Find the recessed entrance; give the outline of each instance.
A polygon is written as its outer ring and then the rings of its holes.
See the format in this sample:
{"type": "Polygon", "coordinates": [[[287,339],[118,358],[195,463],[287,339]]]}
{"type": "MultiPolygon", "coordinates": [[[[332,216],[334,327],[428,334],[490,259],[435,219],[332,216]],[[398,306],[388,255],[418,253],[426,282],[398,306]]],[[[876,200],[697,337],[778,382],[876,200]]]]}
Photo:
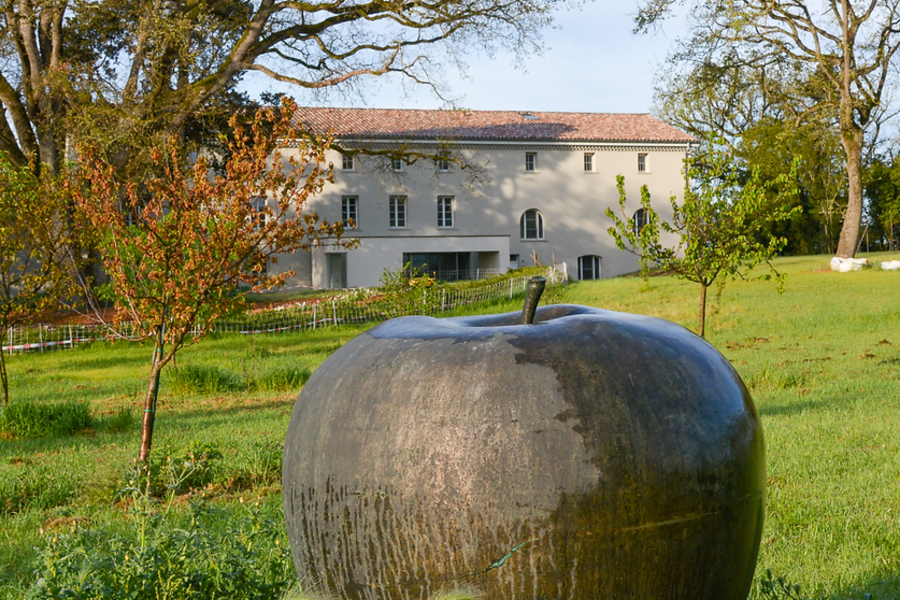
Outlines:
{"type": "Polygon", "coordinates": [[[476,272],[472,268],[472,252],[439,252],[437,253],[403,253],[403,265],[409,263],[411,269],[443,281],[452,281],[476,279],[476,272]]]}

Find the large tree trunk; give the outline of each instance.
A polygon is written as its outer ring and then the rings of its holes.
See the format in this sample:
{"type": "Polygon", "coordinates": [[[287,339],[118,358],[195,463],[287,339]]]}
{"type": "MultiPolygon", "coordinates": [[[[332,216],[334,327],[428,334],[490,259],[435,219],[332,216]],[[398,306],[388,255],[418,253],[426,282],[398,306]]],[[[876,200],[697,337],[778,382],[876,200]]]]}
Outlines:
{"type": "Polygon", "coordinates": [[[842,122],[841,133],[841,141],[847,157],[848,189],[848,204],[844,215],[844,219],[836,255],[842,258],[852,258],[855,254],[861,219],[863,189],[861,168],[862,160],[863,132],[858,126],[853,125],[845,126],[842,122]]]}

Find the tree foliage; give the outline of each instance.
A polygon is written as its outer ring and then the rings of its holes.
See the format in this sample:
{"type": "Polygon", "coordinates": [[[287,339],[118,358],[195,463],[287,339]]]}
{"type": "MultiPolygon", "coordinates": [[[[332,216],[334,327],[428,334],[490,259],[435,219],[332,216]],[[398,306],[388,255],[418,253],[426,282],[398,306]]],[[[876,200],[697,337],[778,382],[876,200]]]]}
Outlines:
{"type": "Polygon", "coordinates": [[[747,170],[757,169],[763,180],[772,180],[789,171],[794,160],[801,159],[795,171],[798,194],[792,197],[799,209],[790,220],[772,225],[776,234],[785,237],[787,244],[784,251],[793,254],[827,253],[834,254],[847,202],[843,154],[836,134],[831,128],[808,122],[797,126],[778,118],[765,118],[743,133],[736,146],[735,155],[741,159],[747,170]]]}
{"type": "Polygon", "coordinates": [[[236,107],[250,102],[237,91],[236,84],[249,72],[309,90],[351,86],[363,76],[397,73],[418,82],[436,86],[440,80],[440,62],[431,60],[428,48],[453,53],[460,61],[466,49],[478,47],[489,51],[500,44],[521,49],[536,43],[536,33],[548,20],[548,10],[556,0],[437,0],[433,2],[385,2],[381,0],[328,0],[314,4],[285,0],[123,0],[71,1],[19,0],[7,3],[0,30],[0,104],[7,119],[0,119],[0,147],[20,167],[37,158],[58,171],[67,147],[88,139],[120,166],[174,134],[186,139],[208,137],[236,107]]]}
{"type": "Polygon", "coordinates": [[[883,239],[887,250],[894,251],[900,249],[897,232],[900,227],[900,160],[896,157],[879,157],[870,164],[867,170],[867,178],[866,193],[870,220],[874,234],[883,239]]]}
{"type": "Polygon", "coordinates": [[[85,147],[80,156],[80,180],[71,190],[86,230],[96,232],[93,242],[100,250],[109,283],[100,287],[100,295],[115,305],[114,325],[130,322],[134,338],[153,342],[154,350],[147,393],[140,459],[145,461],[150,451],[160,372],[185,344],[205,333],[217,319],[240,310],[244,305],[238,286],[243,285],[255,290],[281,285],[293,272],[269,275],[266,266],[278,254],[308,248],[330,238],[334,244],[352,245],[341,241],[342,225],[320,222],[314,214],[303,213],[305,201],[331,178],[330,168],[323,163],[328,140],[302,138],[290,123],[296,106],[287,100],[277,115],[272,110],[258,111],[249,131],[232,118],[233,136],[224,175],[211,176],[208,159],[201,155],[192,166],[183,164],[176,140],[149,153],[154,172],[162,173],[140,183],[130,182],[121,190],[113,166],[103,160],[95,148],[85,147]],[[281,153],[286,144],[293,144],[289,160],[281,153]]]}
{"type": "MultiPolygon", "coordinates": [[[[0,335],[5,334],[14,326],[32,321],[37,315],[56,306],[56,298],[69,290],[67,266],[69,262],[68,228],[64,226],[66,219],[66,197],[60,177],[49,175],[41,177],[30,167],[16,167],[5,154],[0,156],[0,335]]],[[[0,399],[5,406],[9,399],[7,374],[3,354],[0,350],[0,399]]]]}
{"type": "Polygon", "coordinates": [[[645,276],[654,267],[700,285],[701,290],[698,314],[698,335],[705,336],[707,289],[715,283],[723,287],[728,279],[759,277],[768,279],[774,275],[780,282],[783,276],[769,263],[787,243],[783,237],[762,234],[770,224],[790,219],[796,211],[785,198],[796,194],[794,171],[771,180],[764,179],[757,168],[752,171],[748,179],[735,167],[729,154],[713,148],[702,160],[694,159],[686,162],[687,177],[683,201],[679,204],[676,197],[670,198],[673,214],[672,223],[662,220],[652,206],[650,194],[646,186],[641,187],[641,207],[645,212],[645,221],[639,228],[627,215],[624,176],[617,177],[621,218],[609,207],[605,214],[615,223],[608,231],[619,248],[640,257],[642,272],[645,276]],[[770,268],[757,275],[750,272],[762,262],[770,268]],[[666,244],[664,237],[675,238],[674,247],[666,244]]]}
{"type": "Polygon", "coordinates": [[[892,62],[900,46],[900,0],[692,0],[643,0],[636,19],[636,28],[643,29],[660,22],[677,3],[692,6],[693,32],[674,59],[690,64],[721,65],[725,56],[732,64],[753,67],[756,79],[768,73],[794,73],[780,80],[790,85],[762,85],[760,97],[766,102],[775,101],[792,112],[795,125],[815,119],[830,123],[838,135],[845,155],[848,200],[837,250],[839,257],[851,257],[855,252],[863,205],[863,151],[867,134],[876,138],[893,80],[892,62]]]}

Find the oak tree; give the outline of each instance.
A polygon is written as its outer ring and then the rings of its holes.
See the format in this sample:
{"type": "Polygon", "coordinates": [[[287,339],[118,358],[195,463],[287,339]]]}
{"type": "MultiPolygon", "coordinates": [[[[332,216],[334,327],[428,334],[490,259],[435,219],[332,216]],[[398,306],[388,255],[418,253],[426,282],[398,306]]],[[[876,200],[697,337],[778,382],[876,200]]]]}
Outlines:
{"type": "Polygon", "coordinates": [[[733,55],[740,64],[752,65],[760,72],[779,69],[784,65],[795,72],[795,79],[800,85],[766,88],[767,93],[781,96],[778,101],[795,108],[798,123],[810,118],[830,119],[844,150],[848,198],[837,250],[837,256],[852,257],[855,252],[863,208],[863,153],[867,135],[874,136],[893,82],[893,60],[900,46],[900,0],[642,0],[635,23],[639,30],[661,23],[676,5],[689,4],[694,28],[676,56],[676,60],[711,62],[723,54],[733,55]]]}
{"type": "Polygon", "coordinates": [[[85,145],[80,154],[79,180],[70,186],[85,226],[96,235],[93,242],[100,250],[109,282],[100,289],[101,296],[114,304],[116,311],[109,333],[120,335],[119,327],[128,323],[130,339],[149,340],[153,351],[146,394],[139,461],[146,461],[150,453],[161,372],[183,346],[210,330],[216,320],[239,311],[245,306],[238,286],[259,290],[281,285],[293,272],[270,275],[266,266],[279,254],[304,249],[325,242],[352,247],[341,239],[342,225],[318,221],[316,215],[304,212],[305,203],[332,175],[324,160],[329,141],[299,134],[290,123],[297,106],[286,100],[277,114],[271,109],[258,111],[249,130],[232,118],[233,133],[224,175],[212,175],[207,157],[200,155],[192,165],[184,165],[176,138],[149,153],[155,174],[140,182],[128,182],[122,191],[113,167],[95,149],[85,145]],[[289,159],[282,151],[286,145],[292,146],[289,159]]]}

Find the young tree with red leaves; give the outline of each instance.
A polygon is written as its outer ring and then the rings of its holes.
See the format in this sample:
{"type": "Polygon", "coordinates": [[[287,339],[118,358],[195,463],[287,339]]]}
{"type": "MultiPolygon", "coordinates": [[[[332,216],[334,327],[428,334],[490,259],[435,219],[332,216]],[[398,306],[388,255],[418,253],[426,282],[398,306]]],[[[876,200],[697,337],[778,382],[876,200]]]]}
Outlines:
{"type": "Polygon", "coordinates": [[[242,284],[258,290],[281,285],[293,272],[269,275],[266,266],[278,254],[312,247],[326,240],[349,247],[352,243],[340,240],[343,230],[341,223],[319,222],[316,215],[303,212],[305,201],[331,179],[330,167],[324,163],[329,140],[301,135],[290,123],[296,106],[287,100],[277,112],[271,109],[258,111],[248,131],[232,118],[233,138],[224,176],[212,176],[207,158],[200,156],[193,165],[186,165],[173,138],[166,148],[151,151],[151,167],[159,174],[138,182],[129,182],[122,188],[112,167],[92,148],[81,149],[79,182],[71,188],[77,206],[101,253],[109,283],[100,287],[100,297],[115,304],[114,327],[131,321],[136,339],[151,341],[153,352],[145,400],[139,461],[145,464],[150,454],[161,371],[184,345],[210,330],[216,320],[239,311],[245,306],[237,287],[242,284]],[[287,161],[281,151],[289,141],[299,144],[287,161]]]}

